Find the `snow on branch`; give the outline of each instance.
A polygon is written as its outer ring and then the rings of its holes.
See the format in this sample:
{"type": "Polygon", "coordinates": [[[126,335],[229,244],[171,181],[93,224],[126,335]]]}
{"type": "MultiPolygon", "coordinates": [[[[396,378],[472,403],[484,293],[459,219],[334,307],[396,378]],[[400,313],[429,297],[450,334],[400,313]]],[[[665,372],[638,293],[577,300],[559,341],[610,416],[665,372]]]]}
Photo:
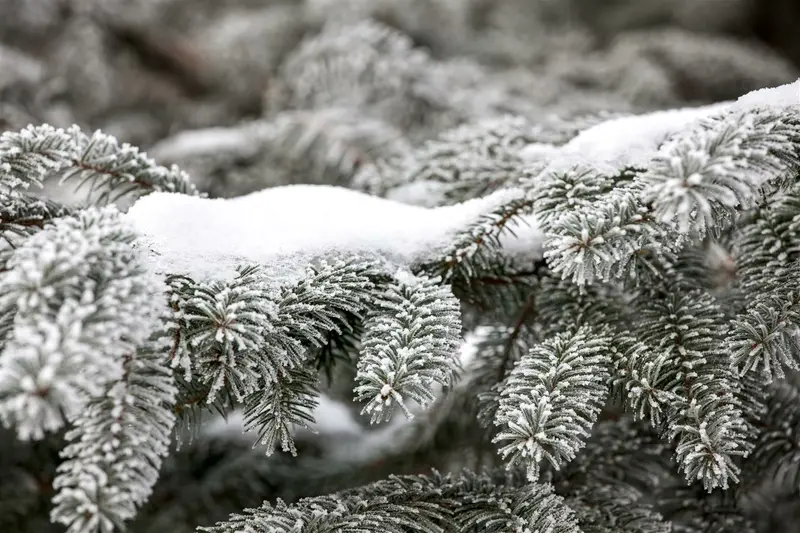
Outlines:
{"type": "MultiPolygon", "coordinates": [[[[524,192],[517,189],[499,191],[489,196],[446,207],[430,208],[409,205],[338,187],[309,185],[292,185],[267,189],[237,198],[224,200],[165,193],[155,193],[138,200],[127,213],[127,219],[143,237],[142,241],[150,250],[159,270],[169,273],[186,274],[195,279],[230,277],[240,263],[260,263],[272,276],[296,281],[301,277],[308,262],[318,257],[359,255],[384,261],[392,271],[434,259],[450,245],[458,234],[497,209],[524,196],[524,192]]],[[[536,225],[520,226],[518,236],[530,245],[525,253],[540,256],[541,235],[536,225]]]]}
{"type": "Polygon", "coordinates": [[[726,102],[700,107],[668,110],[611,119],[586,129],[561,147],[548,144],[532,144],[522,149],[521,156],[528,161],[548,160],[553,170],[563,170],[581,164],[590,165],[602,172],[613,172],[626,167],[646,167],[664,142],[673,135],[695,125],[701,120],[720,115],[727,111],[738,111],[766,106],[782,108],[800,104],[800,80],[792,84],[756,91],[743,96],[735,102],[726,102]]]}

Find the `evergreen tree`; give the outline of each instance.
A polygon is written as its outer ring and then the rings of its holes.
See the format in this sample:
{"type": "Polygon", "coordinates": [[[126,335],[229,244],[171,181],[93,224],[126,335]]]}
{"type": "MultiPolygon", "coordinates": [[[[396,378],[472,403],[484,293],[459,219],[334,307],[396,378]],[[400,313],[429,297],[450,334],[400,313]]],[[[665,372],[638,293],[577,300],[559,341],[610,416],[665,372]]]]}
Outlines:
{"type": "MultiPolygon", "coordinates": [[[[239,532],[543,533],[776,531],[776,520],[800,508],[798,446],[800,436],[800,82],[752,92],[736,100],[667,111],[636,109],[650,92],[628,97],[633,106],[575,114],[576,106],[555,106],[562,116],[542,113],[547,103],[519,94],[508,78],[457,52],[533,62],[491,35],[518,27],[515,14],[573,27],[570,12],[539,2],[533,16],[516,0],[501,9],[470,3],[423,2],[403,18],[393,2],[328,4],[319,0],[302,6],[269,5],[288,25],[269,24],[283,45],[258,64],[272,79],[263,93],[251,94],[255,71],[221,94],[244,107],[261,99],[262,113],[164,139],[153,147],[154,157],[102,130],[46,123],[6,130],[0,139],[0,531],[92,533],[176,531],[239,532]],[[452,16],[463,25],[436,40],[429,18],[452,16]]],[[[89,10],[73,7],[63,39],[97,44],[110,35],[143,39],[124,22],[165,12],[133,3],[129,14],[111,2],[89,10]]],[[[70,102],[86,118],[114,114],[108,83],[114,68],[97,54],[72,81],[81,80],[107,96],[70,102]]],[[[237,46],[266,39],[238,12],[214,37],[246,29],[237,46]]],[[[190,7],[164,0],[179,21],[190,7]]],[[[195,7],[203,25],[216,7],[195,7]]],[[[24,87],[36,76],[11,72],[24,87]]],[[[186,84],[191,68],[174,58],[186,84]]],[[[594,61],[616,64],[614,50],[594,61]]],[[[56,104],[37,99],[45,116],[56,104]]]]}

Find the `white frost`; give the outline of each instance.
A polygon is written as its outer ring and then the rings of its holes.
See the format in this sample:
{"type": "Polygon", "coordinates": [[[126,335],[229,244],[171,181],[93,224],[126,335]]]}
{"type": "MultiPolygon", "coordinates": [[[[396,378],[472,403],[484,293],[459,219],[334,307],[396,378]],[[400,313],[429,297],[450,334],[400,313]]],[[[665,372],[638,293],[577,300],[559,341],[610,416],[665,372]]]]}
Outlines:
{"type": "MultiPolygon", "coordinates": [[[[452,241],[453,236],[499,205],[523,194],[515,189],[500,191],[486,197],[451,206],[431,208],[409,205],[338,187],[317,185],[292,185],[267,189],[232,199],[209,199],[170,193],[153,193],[138,200],[126,215],[127,220],[142,236],[139,244],[148,247],[161,273],[183,273],[199,279],[230,276],[238,264],[254,262],[264,265],[272,275],[285,279],[298,279],[311,259],[322,256],[362,254],[384,260],[396,268],[429,258],[452,241]]],[[[536,225],[519,227],[524,243],[535,250],[525,249],[526,255],[541,254],[542,236],[536,225]]]]}

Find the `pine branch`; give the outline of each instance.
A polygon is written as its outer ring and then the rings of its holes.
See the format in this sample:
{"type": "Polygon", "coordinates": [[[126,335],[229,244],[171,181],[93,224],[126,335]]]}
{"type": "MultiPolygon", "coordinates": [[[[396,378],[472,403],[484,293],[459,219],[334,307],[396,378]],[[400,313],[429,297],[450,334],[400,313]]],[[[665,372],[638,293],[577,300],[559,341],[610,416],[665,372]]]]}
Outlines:
{"type": "Polygon", "coordinates": [[[504,383],[495,424],[505,428],[494,440],[504,444],[500,452],[512,465],[521,464],[527,467],[529,480],[536,481],[539,476],[539,463],[546,459],[556,470],[575,457],[576,452],[583,446],[607,396],[607,382],[609,377],[608,338],[584,326],[573,334],[556,336],[535,347],[519,361],[504,383]]]}
{"type": "Polygon", "coordinates": [[[434,399],[433,384],[438,383],[446,387],[451,386],[458,369],[456,355],[461,327],[459,305],[448,289],[440,286],[438,279],[424,278],[401,279],[397,285],[389,285],[377,301],[376,307],[366,319],[354,392],[358,401],[367,402],[362,411],[371,415],[372,423],[390,418],[395,406],[399,406],[408,417],[412,416],[406,402],[410,400],[425,408],[434,399]]]}
{"type": "Polygon", "coordinates": [[[166,168],[158,165],[135,147],[128,144],[119,144],[115,138],[97,131],[91,136],[87,136],[76,126],[64,130],[46,126],[31,126],[19,132],[5,132],[0,137],[0,179],[1,187],[11,190],[33,186],[40,187],[48,176],[61,174],[61,181],[76,180],[79,188],[87,184],[90,194],[96,192],[95,203],[111,203],[130,193],[142,194],[155,191],[197,194],[187,175],[176,167],[166,168]]]}
{"type": "Polygon", "coordinates": [[[39,439],[47,432],[59,429],[66,419],[75,418],[89,399],[101,395],[107,382],[120,380],[123,357],[134,350],[157,328],[163,294],[161,282],[147,269],[144,257],[130,246],[135,236],[121,221],[118,213],[113,207],[102,210],[86,209],[73,217],[59,219],[51,226],[27,239],[12,258],[9,271],[0,278],[1,308],[17,307],[13,329],[0,360],[0,412],[6,424],[16,425],[19,437],[39,439]]]}
{"type": "Polygon", "coordinates": [[[68,444],[61,454],[66,460],[58,468],[58,474],[53,484],[57,491],[51,516],[52,521],[66,525],[69,533],[110,532],[123,527],[123,522],[135,516],[137,508],[147,500],[158,477],[162,459],[168,450],[175,418],[169,408],[176,392],[170,369],[164,365],[164,354],[169,348],[169,338],[162,337],[160,342],[154,342],[125,359],[123,375],[120,380],[112,383],[104,395],[92,400],[76,419],[74,428],[67,432],[68,444]]]}

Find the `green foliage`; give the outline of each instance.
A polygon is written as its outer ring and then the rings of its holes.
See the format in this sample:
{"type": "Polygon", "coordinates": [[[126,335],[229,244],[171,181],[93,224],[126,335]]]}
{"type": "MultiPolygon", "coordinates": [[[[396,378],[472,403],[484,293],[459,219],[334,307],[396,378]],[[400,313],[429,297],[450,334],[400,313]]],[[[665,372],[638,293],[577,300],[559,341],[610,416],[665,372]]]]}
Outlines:
{"type": "Polygon", "coordinates": [[[502,384],[499,407],[494,423],[505,428],[493,439],[503,445],[500,451],[510,465],[521,464],[527,467],[528,477],[531,481],[539,480],[539,464],[546,459],[556,470],[573,458],[588,436],[606,397],[609,374],[607,351],[609,339],[583,327],[572,335],[565,335],[546,340],[522,357],[502,384]]]}
{"type": "MultiPolygon", "coordinates": [[[[495,193],[493,208],[418,263],[397,265],[368,249],[363,256],[341,256],[338,249],[314,258],[299,281],[279,285],[265,265],[243,264],[229,277],[202,279],[152,268],[143,245],[115,207],[70,208],[27,194],[53,176],[87,186],[89,203],[110,204],[124,196],[159,191],[196,195],[184,172],[158,165],[137,150],[104,134],[37,126],[0,136],[0,419],[22,440],[42,441],[65,429],[61,464],[31,484],[34,458],[13,452],[24,465],[12,478],[28,484],[14,495],[0,481],[0,510],[10,501],[23,511],[41,506],[42,487],[53,487],[51,518],[72,533],[111,533],[131,522],[154,490],[168,509],[148,523],[167,528],[172,511],[184,521],[192,508],[176,503],[178,488],[157,488],[158,471],[174,437],[215,464],[201,427],[213,411],[241,421],[251,452],[232,446],[243,460],[219,459],[219,474],[200,475],[195,497],[225,500],[202,516],[217,520],[234,507],[254,504],[229,476],[236,476],[261,499],[300,492],[267,479],[289,480],[291,469],[315,490],[338,491],[289,503],[268,501],[203,531],[323,531],[421,533],[521,532],[576,533],[755,530],[753,491],[776,500],[797,495],[795,370],[799,370],[800,294],[798,106],[753,108],[743,105],[683,126],[635,165],[558,161],[559,151],[587,123],[533,124],[529,118],[501,117],[464,126],[373,168],[389,173],[395,198],[422,184],[440,186],[434,205],[453,204],[495,193]],[[334,436],[327,433],[320,373],[335,383],[344,373],[341,365],[351,365],[345,384],[372,423],[392,419],[397,407],[413,420],[367,430],[348,406],[334,436]],[[488,466],[487,473],[405,475],[346,490],[344,467],[376,473],[428,454],[443,466],[488,466]],[[525,223],[542,230],[541,239],[520,243],[515,230],[525,223]],[[316,449],[306,450],[304,438],[323,431],[316,449]]],[[[362,108],[377,127],[387,121],[411,136],[436,98],[422,90],[431,59],[400,34],[370,21],[343,36],[333,24],[298,49],[282,67],[275,97],[294,110],[275,115],[275,133],[296,160],[313,153],[309,169],[347,181],[361,164],[361,154],[301,118],[316,117],[317,107],[362,108]]],[[[181,462],[169,462],[166,473],[189,475],[181,462]]],[[[362,473],[346,479],[377,479],[362,473]]]]}
{"type": "Polygon", "coordinates": [[[280,501],[275,505],[265,504],[242,515],[233,515],[229,521],[200,530],[210,533],[224,533],[245,530],[282,531],[307,531],[318,530],[368,532],[381,530],[393,533],[416,531],[423,533],[469,533],[481,531],[496,533],[511,531],[549,531],[555,533],[579,533],[573,513],[564,504],[563,500],[544,485],[531,485],[519,488],[498,483],[492,476],[468,473],[444,476],[435,473],[429,476],[415,476],[395,477],[360,488],[328,496],[300,500],[296,505],[290,506],[280,501]]]}
{"type": "Polygon", "coordinates": [[[458,369],[458,362],[455,358],[459,343],[461,326],[458,302],[447,289],[440,286],[437,279],[408,277],[390,285],[378,298],[375,307],[366,319],[362,341],[362,353],[358,363],[355,392],[357,400],[367,402],[362,412],[370,414],[373,422],[390,419],[395,406],[399,406],[407,416],[412,416],[408,403],[413,402],[424,408],[436,398],[432,387],[435,382],[448,388],[454,383],[458,369]]]}
{"type": "Polygon", "coordinates": [[[5,132],[0,137],[0,170],[3,176],[0,191],[41,186],[46,178],[52,175],[60,176],[61,180],[76,180],[79,187],[88,186],[89,191],[97,195],[91,198],[98,203],[110,203],[132,192],[165,191],[192,194],[197,194],[187,175],[175,167],[167,169],[157,165],[137,148],[127,144],[119,144],[115,138],[97,131],[91,136],[86,135],[77,126],[64,130],[45,125],[29,127],[19,132],[5,132]]]}

